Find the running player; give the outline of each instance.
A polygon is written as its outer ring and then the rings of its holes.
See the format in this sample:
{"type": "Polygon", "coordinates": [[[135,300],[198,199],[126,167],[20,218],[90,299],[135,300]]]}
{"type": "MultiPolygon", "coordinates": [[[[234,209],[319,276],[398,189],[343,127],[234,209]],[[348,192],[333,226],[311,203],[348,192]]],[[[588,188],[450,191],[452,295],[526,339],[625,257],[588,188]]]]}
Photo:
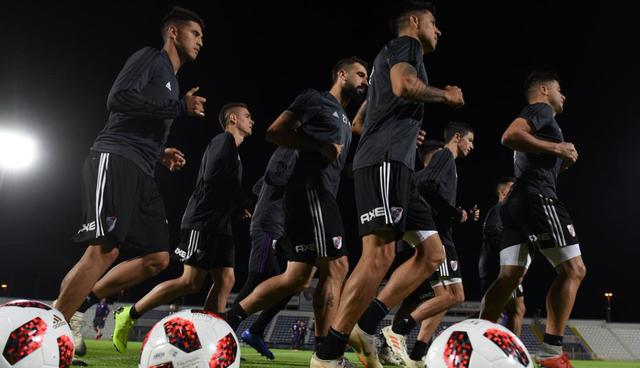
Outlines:
{"type": "Polygon", "coordinates": [[[174,252],[184,264],[183,274],[179,277],[159,284],[132,306],[121,308],[115,312],[115,326],[112,340],[117,351],[122,352],[126,351],[129,332],[138,318],[146,312],[162,304],[187,294],[199,292],[208,273],[213,278],[215,290],[207,299],[213,299],[204,304],[219,313],[223,310],[234,280],[235,250],[231,228],[231,220],[239,214],[238,202],[241,195],[242,165],[238,150],[245,138],[251,134],[254,123],[246,104],[242,103],[229,103],[222,107],[219,114],[219,121],[225,131],[217,135],[211,140],[203,156],[194,191],[190,198],[181,222],[181,242],[174,252]]]}
{"type": "Polygon", "coordinates": [[[461,89],[451,86],[440,89],[429,86],[422,54],[434,52],[440,32],[435,24],[433,3],[420,1],[401,2],[393,18],[397,37],[385,45],[376,58],[372,71],[362,136],[357,149],[353,164],[359,227],[363,245],[362,257],[346,283],[338,312],[325,341],[311,359],[311,367],[339,367],[346,345],[353,329],[351,344],[359,354],[359,359],[370,367],[379,367],[374,341],[376,325],[387,313],[390,308],[396,305],[425,280],[441,260],[442,246],[432,222],[428,205],[412,194],[415,146],[423,117],[424,102],[442,102],[456,107],[464,104],[461,89]],[[414,257],[396,270],[386,286],[374,301],[380,283],[394,259],[395,240],[402,238],[406,229],[417,231],[419,250],[414,257]],[[415,208],[409,208],[410,202],[415,208]]]}
{"type": "Polygon", "coordinates": [[[181,152],[174,148],[164,148],[173,119],[186,115],[203,117],[205,99],[194,95],[198,87],[190,90],[179,100],[179,86],[176,75],[183,64],[195,60],[203,44],[204,22],[195,12],[176,7],[164,18],[161,32],[163,40],[162,50],[146,47],[134,53],[127,61],[115,80],[107,100],[108,120],[104,128],[98,135],[84,164],[82,190],[83,224],[74,237],[74,241],[87,246],[84,255],[63,279],[58,297],[54,304],[70,322],[78,355],[85,355],[81,332],[83,313],[94,304],[157,274],[167,267],[169,260],[169,234],[163,202],[154,179],[154,171],[158,161],[172,171],[180,169],[186,162],[181,152]],[[136,253],[138,257],[120,263],[104,274],[118,257],[121,247],[136,253]]]}
{"type": "Polygon", "coordinates": [[[502,143],[514,151],[514,165],[516,180],[501,209],[503,228],[502,249],[500,253],[501,268],[499,276],[486,293],[482,301],[481,318],[496,322],[511,294],[520,283],[528,268],[534,251],[539,250],[556,270],[557,274],[547,293],[547,319],[544,341],[537,355],[538,363],[545,368],[572,367],[568,356],[562,352],[562,342],[565,328],[575,301],[577,291],[586,273],[574,225],[564,204],[557,197],[557,178],[559,173],[568,168],[578,160],[578,154],[574,144],[565,141],[555,116],[563,111],[565,97],[561,91],[559,80],[555,75],[543,72],[533,72],[525,83],[525,92],[528,104],[502,135],[502,143]]]}

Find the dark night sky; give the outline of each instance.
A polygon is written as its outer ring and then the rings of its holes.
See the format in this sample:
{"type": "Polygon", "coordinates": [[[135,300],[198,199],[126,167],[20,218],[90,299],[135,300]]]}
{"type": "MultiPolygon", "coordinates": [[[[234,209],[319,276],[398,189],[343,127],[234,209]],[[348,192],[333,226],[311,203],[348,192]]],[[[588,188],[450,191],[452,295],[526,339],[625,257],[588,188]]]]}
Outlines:
{"type": "MultiPolygon", "coordinates": [[[[614,292],[613,320],[639,322],[636,266],[640,251],[634,229],[640,217],[637,189],[640,155],[637,143],[640,127],[633,117],[632,104],[638,99],[637,84],[640,79],[636,47],[640,36],[625,2],[512,1],[508,2],[439,1],[437,19],[443,34],[436,52],[425,59],[432,85],[458,84],[463,90],[467,104],[460,111],[429,104],[423,126],[433,138],[441,138],[443,124],[454,119],[468,121],[476,128],[477,150],[467,159],[459,162],[459,203],[467,208],[476,202],[484,212],[494,203],[493,186],[497,177],[512,174],[512,154],[499,143],[501,133],[525,104],[519,87],[527,73],[533,68],[550,68],[559,72],[567,99],[564,113],[557,117],[567,140],[575,143],[580,155],[579,162],[559,179],[559,193],[574,218],[588,272],[577,299],[573,318],[604,319],[604,291],[614,292]]],[[[106,118],[106,96],[115,77],[129,55],[143,46],[162,46],[158,31],[159,21],[173,2],[125,1],[70,3],[59,7],[52,2],[19,1],[1,4],[0,16],[2,49],[0,60],[0,127],[17,127],[34,134],[39,142],[39,160],[31,171],[5,174],[0,186],[0,281],[9,282],[11,296],[54,298],[63,275],[78,259],[82,250],[69,242],[80,221],[80,168],[88,150],[106,118]]],[[[370,61],[391,37],[387,25],[387,8],[382,2],[342,1],[255,2],[178,3],[198,11],[206,21],[205,46],[196,62],[185,66],[179,73],[182,91],[197,85],[207,100],[207,120],[179,119],[174,123],[169,143],[186,153],[189,166],[174,175],[160,167],[157,175],[174,233],[195,180],[200,158],[210,138],[220,131],[214,117],[222,103],[242,100],[249,104],[257,124],[253,136],[241,146],[247,188],[258,179],[274,147],[264,141],[264,130],[302,89],[328,89],[332,64],[339,58],[356,54],[370,61]]],[[[463,269],[467,299],[479,300],[476,262],[479,246],[480,224],[469,224],[454,229],[463,269]]],[[[544,294],[555,272],[543,257],[537,257],[525,283],[528,316],[544,306],[544,294]]],[[[340,198],[353,254],[358,255],[352,182],[344,178],[340,198]]],[[[173,263],[168,271],[128,292],[129,302],[151,288],[156,282],[178,275],[182,266],[173,263]]],[[[247,224],[237,225],[239,259],[248,259],[247,224]]],[[[242,286],[246,266],[240,261],[236,286],[242,286]]],[[[201,304],[204,293],[188,298],[186,303],[201,304]]]]}

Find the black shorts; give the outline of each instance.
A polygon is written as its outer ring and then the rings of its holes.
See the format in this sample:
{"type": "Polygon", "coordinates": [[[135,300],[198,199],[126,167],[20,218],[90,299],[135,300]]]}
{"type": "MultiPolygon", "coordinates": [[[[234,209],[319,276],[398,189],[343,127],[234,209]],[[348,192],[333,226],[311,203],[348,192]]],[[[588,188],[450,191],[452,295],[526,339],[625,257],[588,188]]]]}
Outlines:
{"type": "Polygon", "coordinates": [[[174,251],[174,255],[183,263],[194,267],[206,270],[210,270],[214,268],[235,267],[235,245],[232,236],[227,234],[220,234],[213,231],[189,229],[181,229],[181,242],[174,251]]]}
{"type": "Polygon", "coordinates": [[[104,328],[105,324],[105,318],[97,317],[95,317],[93,321],[93,325],[94,329],[97,328],[104,328]]]}
{"type": "Polygon", "coordinates": [[[169,251],[169,230],[163,202],[154,178],[144,173],[131,161],[115,154],[92,151],[84,162],[82,177],[82,204],[83,220],[80,228],[73,238],[75,242],[87,245],[96,244],[126,247],[139,254],[147,254],[162,251],[169,251]]]}
{"type": "Polygon", "coordinates": [[[444,244],[445,254],[445,259],[431,277],[431,284],[434,285],[438,283],[443,282],[446,284],[460,282],[461,280],[461,275],[460,264],[459,260],[455,246],[444,244]]]}
{"type": "Polygon", "coordinates": [[[408,205],[408,212],[405,227],[405,231],[437,231],[437,227],[433,215],[431,206],[419,194],[415,185],[412,185],[409,204],[408,205]]]}
{"type": "Polygon", "coordinates": [[[286,196],[287,214],[287,234],[291,244],[291,249],[289,253],[289,260],[299,262],[313,264],[317,258],[338,258],[348,254],[344,240],[345,233],[341,216],[336,200],[329,191],[309,185],[291,185],[287,190],[286,196]]]}
{"type": "Polygon", "coordinates": [[[357,169],[354,173],[354,185],[358,218],[359,236],[363,236],[377,232],[392,231],[396,240],[401,239],[406,229],[407,215],[413,184],[413,172],[401,162],[392,161],[357,169]]]}
{"type": "Polygon", "coordinates": [[[254,230],[250,232],[251,240],[251,247],[249,261],[248,272],[261,273],[272,275],[279,273],[280,267],[275,254],[276,248],[281,237],[281,235],[265,231],[254,230]]]}
{"type": "Polygon", "coordinates": [[[502,249],[515,245],[526,243],[530,244],[539,249],[558,248],[578,244],[578,240],[571,217],[563,203],[557,199],[546,197],[539,194],[519,194],[511,193],[501,207],[501,217],[503,225],[502,249]]]}

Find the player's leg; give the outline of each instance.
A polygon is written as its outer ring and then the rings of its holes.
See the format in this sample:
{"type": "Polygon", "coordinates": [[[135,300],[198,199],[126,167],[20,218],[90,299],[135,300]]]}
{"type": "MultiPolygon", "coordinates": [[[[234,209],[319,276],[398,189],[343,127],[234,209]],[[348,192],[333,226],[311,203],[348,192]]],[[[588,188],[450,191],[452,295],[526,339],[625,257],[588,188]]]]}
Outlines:
{"type": "Polygon", "coordinates": [[[97,282],[92,291],[99,298],[105,298],[109,297],[134,286],[145,280],[150,278],[158,274],[168,266],[170,260],[168,251],[159,251],[131,259],[118,264],[110,270],[97,282]]]}
{"type": "Polygon", "coordinates": [[[317,260],[318,274],[319,280],[314,293],[313,300],[313,304],[315,320],[315,333],[316,339],[323,340],[327,334],[330,326],[335,317],[341,298],[342,287],[348,271],[349,265],[346,255],[336,259],[321,258],[317,260]]]}
{"type": "Polygon", "coordinates": [[[230,267],[216,267],[210,271],[210,275],[213,281],[213,283],[210,289],[205,302],[204,309],[218,314],[223,312],[226,308],[227,300],[235,282],[235,277],[234,268],[230,267]]]}
{"type": "Polygon", "coordinates": [[[513,332],[517,336],[521,336],[522,321],[523,321],[526,309],[524,302],[524,297],[520,291],[522,287],[520,284],[514,293],[514,296],[509,300],[505,306],[504,314],[506,315],[506,321],[505,326],[513,332]]]}

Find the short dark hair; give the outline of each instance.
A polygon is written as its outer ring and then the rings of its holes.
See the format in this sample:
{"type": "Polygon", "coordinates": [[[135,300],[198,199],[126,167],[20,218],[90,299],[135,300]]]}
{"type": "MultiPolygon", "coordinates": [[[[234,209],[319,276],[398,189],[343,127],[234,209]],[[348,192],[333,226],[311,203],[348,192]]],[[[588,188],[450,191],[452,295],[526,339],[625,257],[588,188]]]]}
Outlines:
{"type": "Polygon", "coordinates": [[[505,185],[509,183],[515,183],[516,179],[515,177],[505,176],[507,177],[502,177],[498,179],[496,186],[496,194],[499,194],[499,189],[500,191],[501,186],[505,185]]]}
{"type": "Polygon", "coordinates": [[[232,109],[240,107],[244,108],[248,110],[248,105],[245,103],[238,102],[234,102],[232,103],[228,103],[222,106],[219,113],[218,118],[219,118],[219,122],[223,130],[225,129],[228,124],[229,114],[232,109]]]}
{"type": "Polygon", "coordinates": [[[464,136],[468,133],[474,133],[473,128],[469,124],[462,122],[456,121],[452,121],[447,124],[444,131],[444,142],[448,144],[456,133],[460,134],[460,136],[464,136]]]}
{"type": "Polygon", "coordinates": [[[429,154],[443,147],[444,147],[444,143],[436,140],[426,140],[419,146],[418,150],[418,154],[421,162],[422,161],[423,162],[425,157],[429,154]]]}
{"type": "Polygon", "coordinates": [[[530,73],[525,80],[524,85],[524,93],[526,98],[529,99],[529,94],[532,89],[539,86],[541,84],[556,81],[560,81],[558,76],[555,72],[551,71],[542,71],[538,70],[530,73]]]}
{"type": "Polygon", "coordinates": [[[336,63],[332,69],[332,83],[335,83],[338,77],[338,72],[343,69],[356,63],[362,64],[366,70],[368,67],[368,63],[364,60],[356,56],[353,56],[341,59],[336,63]]]}
{"type": "Polygon", "coordinates": [[[390,28],[393,34],[397,34],[400,26],[400,21],[406,16],[416,12],[427,11],[431,12],[435,16],[436,12],[436,8],[434,3],[430,1],[416,0],[406,0],[402,1],[399,1],[392,11],[392,16],[390,19],[390,28]]]}
{"type": "Polygon", "coordinates": [[[199,24],[204,32],[205,26],[203,19],[195,12],[191,10],[182,7],[174,6],[167,15],[162,19],[161,32],[164,38],[164,33],[169,25],[180,25],[192,21],[199,24]]]}

